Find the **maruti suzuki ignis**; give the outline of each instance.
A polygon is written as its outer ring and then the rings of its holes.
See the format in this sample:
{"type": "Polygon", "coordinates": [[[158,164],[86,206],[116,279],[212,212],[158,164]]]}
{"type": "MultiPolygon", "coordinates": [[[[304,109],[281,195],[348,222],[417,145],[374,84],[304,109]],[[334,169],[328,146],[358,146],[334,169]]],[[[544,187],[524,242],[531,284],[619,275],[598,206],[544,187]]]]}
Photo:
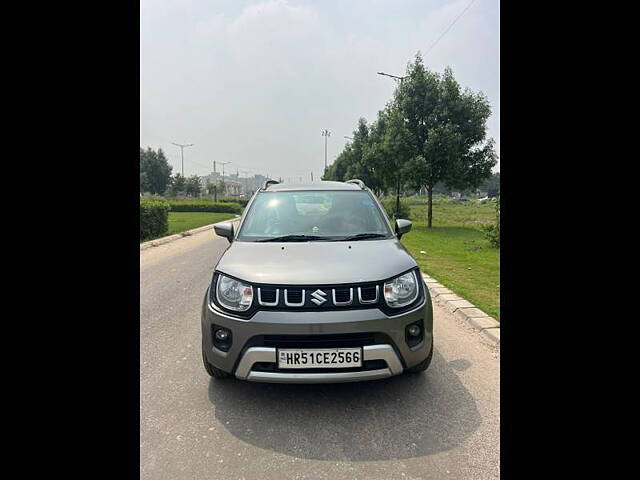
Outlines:
{"type": "Polygon", "coordinates": [[[212,376],[219,378],[234,376],[239,379],[262,382],[302,383],[344,382],[379,379],[407,372],[421,372],[428,368],[433,354],[433,325],[432,302],[416,262],[402,245],[399,238],[411,229],[411,221],[398,219],[391,223],[374,194],[359,179],[346,182],[317,182],[307,185],[283,184],[269,180],[249,201],[237,227],[232,223],[219,223],[214,226],[216,234],[227,238],[230,244],[216,265],[202,308],[202,351],[205,370],[212,376]]]}

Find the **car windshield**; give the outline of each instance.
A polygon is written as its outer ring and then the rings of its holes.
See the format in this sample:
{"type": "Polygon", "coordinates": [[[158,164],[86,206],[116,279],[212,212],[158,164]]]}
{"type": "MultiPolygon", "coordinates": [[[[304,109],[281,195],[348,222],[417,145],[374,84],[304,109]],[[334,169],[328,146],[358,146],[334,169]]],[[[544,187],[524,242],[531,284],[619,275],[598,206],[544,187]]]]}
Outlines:
{"type": "Polygon", "coordinates": [[[250,206],[238,236],[239,241],[321,241],[364,240],[390,238],[392,234],[387,221],[377,204],[367,191],[300,191],[262,192],[258,194],[250,206]]]}

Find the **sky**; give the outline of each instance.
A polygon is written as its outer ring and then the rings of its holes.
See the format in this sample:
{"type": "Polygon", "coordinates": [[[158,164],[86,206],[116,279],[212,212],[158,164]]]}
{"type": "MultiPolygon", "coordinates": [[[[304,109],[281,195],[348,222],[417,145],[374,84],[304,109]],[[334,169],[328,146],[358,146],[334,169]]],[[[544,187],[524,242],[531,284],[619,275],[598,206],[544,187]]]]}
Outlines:
{"type": "Polygon", "coordinates": [[[221,162],[229,162],[224,172],[250,176],[257,173],[292,181],[319,179],[324,167],[324,138],[321,133],[326,127],[331,133],[327,143],[327,164],[331,164],[347,143],[361,116],[371,123],[392,96],[396,81],[377,72],[403,75],[418,51],[422,51],[426,67],[440,73],[449,65],[461,86],[485,93],[493,111],[488,121],[488,137],[494,137],[496,152],[500,153],[500,63],[499,0],[475,0],[457,22],[435,43],[472,0],[141,0],[140,49],[140,147],[162,148],[177,173],[181,171],[180,149],[171,142],[195,145],[184,149],[184,175],[209,175],[216,160],[217,171],[222,171],[221,162]]]}

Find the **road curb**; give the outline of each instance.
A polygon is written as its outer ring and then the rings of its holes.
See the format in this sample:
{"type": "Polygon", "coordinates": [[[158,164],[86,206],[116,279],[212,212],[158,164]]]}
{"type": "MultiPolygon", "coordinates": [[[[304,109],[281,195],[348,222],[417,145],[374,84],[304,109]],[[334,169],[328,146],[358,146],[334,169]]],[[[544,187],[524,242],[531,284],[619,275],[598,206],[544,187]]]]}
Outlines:
{"type": "Polygon", "coordinates": [[[500,328],[498,327],[493,327],[495,328],[490,328],[482,330],[482,334],[490,341],[498,345],[500,344],[500,328]]]}
{"type": "MultiPolygon", "coordinates": [[[[215,224],[220,222],[213,223],[203,226],[176,234],[145,242],[140,244],[140,252],[149,248],[158,246],[178,240],[185,237],[189,236],[208,230],[212,229],[215,224]]],[[[233,223],[239,222],[241,216],[237,216],[237,217],[233,219],[227,220],[233,223]]]]}
{"type": "Polygon", "coordinates": [[[424,281],[429,290],[433,301],[474,329],[480,332],[486,340],[497,346],[500,344],[500,323],[467,300],[461,297],[442,285],[430,276],[423,274],[424,281]]]}

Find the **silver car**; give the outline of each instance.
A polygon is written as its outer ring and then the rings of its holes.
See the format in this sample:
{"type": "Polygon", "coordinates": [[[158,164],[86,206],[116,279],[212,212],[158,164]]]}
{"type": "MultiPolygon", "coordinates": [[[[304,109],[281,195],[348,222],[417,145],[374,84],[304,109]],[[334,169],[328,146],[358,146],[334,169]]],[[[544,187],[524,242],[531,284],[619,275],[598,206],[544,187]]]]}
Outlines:
{"type": "Polygon", "coordinates": [[[421,372],[429,367],[433,349],[433,319],[431,298],[415,261],[400,242],[400,237],[411,229],[411,221],[399,219],[392,225],[374,194],[359,179],[346,182],[318,182],[306,185],[285,184],[269,181],[249,200],[236,230],[232,222],[215,224],[215,233],[227,238],[230,244],[216,266],[202,306],[202,351],[205,370],[214,378],[234,377],[239,379],[262,382],[298,383],[346,382],[379,379],[407,372],[421,372]]]}

